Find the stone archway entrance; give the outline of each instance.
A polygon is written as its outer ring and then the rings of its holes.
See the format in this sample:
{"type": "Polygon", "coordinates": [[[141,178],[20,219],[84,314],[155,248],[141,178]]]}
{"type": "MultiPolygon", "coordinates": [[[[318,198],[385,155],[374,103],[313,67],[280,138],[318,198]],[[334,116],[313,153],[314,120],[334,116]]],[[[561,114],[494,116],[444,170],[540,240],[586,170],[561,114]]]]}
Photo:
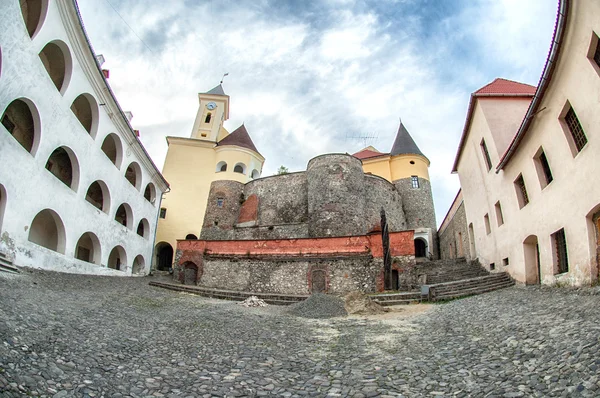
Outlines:
{"type": "Polygon", "coordinates": [[[538,238],[534,235],[530,235],[523,241],[523,245],[525,268],[525,272],[526,284],[532,285],[533,284],[540,284],[541,278],[541,272],[539,254],[539,249],[538,238]]]}
{"type": "Polygon", "coordinates": [[[198,267],[195,263],[191,262],[187,262],[182,265],[182,266],[184,273],[183,283],[186,285],[197,285],[199,273],[198,267]]]}
{"type": "Polygon", "coordinates": [[[172,246],[168,243],[164,242],[160,242],[156,247],[156,256],[157,260],[156,265],[156,269],[160,271],[167,271],[172,268],[173,260],[173,250],[172,246]]]}
{"type": "Polygon", "coordinates": [[[326,274],[325,270],[317,269],[316,270],[312,270],[311,275],[311,293],[326,293],[327,287],[326,278],[326,274]]]}
{"type": "Polygon", "coordinates": [[[416,238],[414,241],[415,251],[415,257],[418,258],[422,258],[427,257],[427,244],[424,239],[420,238],[416,238]]]}

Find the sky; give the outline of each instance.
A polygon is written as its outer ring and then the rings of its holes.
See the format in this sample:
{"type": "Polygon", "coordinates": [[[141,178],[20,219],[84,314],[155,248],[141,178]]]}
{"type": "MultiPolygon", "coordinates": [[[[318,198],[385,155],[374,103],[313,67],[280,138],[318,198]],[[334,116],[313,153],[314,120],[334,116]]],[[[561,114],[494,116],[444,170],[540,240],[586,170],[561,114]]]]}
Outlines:
{"type": "Polygon", "coordinates": [[[157,166],[162,169],[167,150],[166,136],[189,137],[198,108],[198,93],[207,91],[217,85],[226,72],[223,88],[230,97],[230,118],[224,125],[230,132],[244,123],[260,153],[266,158],[262,176],[272,175],[282,165],[293,171],[303,171],[311,158],[324,153],[354,153],[371,144],[381,152],[390,152],[400,119],[431,163],[429,170],[438,226],[442,221],[459,188],[459,179],[451,171],[465,119],[471,93],[499,77],[537,86],[550,47],[557,9],[557,0],[234,0],[209,1],[189,0],[78,0],[84,24],[96,53],[104,55],[106,62],[103,67],[110,70],[109,82],[124,110],[133,112],[132,126],[140,131],[142,142],[157,166]]]}

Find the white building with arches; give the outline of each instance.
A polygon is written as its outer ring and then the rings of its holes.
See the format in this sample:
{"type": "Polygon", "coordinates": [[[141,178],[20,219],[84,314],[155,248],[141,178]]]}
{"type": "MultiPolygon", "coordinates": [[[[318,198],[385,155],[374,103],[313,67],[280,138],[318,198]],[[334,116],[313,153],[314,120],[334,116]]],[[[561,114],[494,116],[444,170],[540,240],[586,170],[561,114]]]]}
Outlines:
{"type": "Polygon", "coordinates": [[[151,160],[129,122],[130,116],[123,112],[113,94],[101,68],[101,56],[96,56],[86,35],[76,2],[72,0],[5,0],[0,3],[0,181],[0,250],[18,265],[77,273],[120,275],[143,274],[148,272],[152,263],[153,245],[162,194],[168,190],[168,184],[151,160]]]}

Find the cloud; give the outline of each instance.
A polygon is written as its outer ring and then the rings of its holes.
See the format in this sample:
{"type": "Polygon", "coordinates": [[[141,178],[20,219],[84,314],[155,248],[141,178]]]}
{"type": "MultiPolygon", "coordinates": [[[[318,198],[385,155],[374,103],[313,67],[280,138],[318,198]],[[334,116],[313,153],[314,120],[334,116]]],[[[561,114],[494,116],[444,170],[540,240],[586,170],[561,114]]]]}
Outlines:
{"type": "Polygon", "coordinates": [[[167,148],[164,136],[189,136],[198,106],[197,93],[206,91],[217,85],[223,73],[229,72],[223,86],[231,98],[230,120],[225,123],[230,132],[244,122],[258,149],[266,158],[263,175],[273,174],[281,164],[293,171],[304,170],[310,158],[326,152],[356,152],[366,145],[373,145],[383,151],[390,151],[400,116],[420,148],[431,161],[430,172],[439,224],[460,186],[450,171],[464,122],[470,93],[499,76],[536,84],[549,47],[557,5],[545,1],[488,0],[443,2],[430,0],[372,1],[361,0],[283,1],[242,1],[200,2],[188,0],[153,1],[145,0],[110,0],[123,21],[105,1],[79,0],[84,22],[97,52],[105,54],[111,74],[110,82],[123,108],[134,112],[133,124],[141,130],[141,139],[157,165],[162,165],[167,148]],[[352,138],[362,136],[377,137],[373,139],[352,138]]]}

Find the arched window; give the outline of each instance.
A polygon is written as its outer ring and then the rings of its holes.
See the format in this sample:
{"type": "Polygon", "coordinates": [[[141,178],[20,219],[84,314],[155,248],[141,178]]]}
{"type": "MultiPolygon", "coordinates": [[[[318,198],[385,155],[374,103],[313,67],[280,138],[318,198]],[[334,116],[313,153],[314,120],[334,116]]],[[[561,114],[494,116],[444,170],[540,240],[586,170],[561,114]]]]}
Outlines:
{"type": "Polygon", "coordinates": [[[185,238],[187,240],[196,240],[198,239],[196,235],[192,234],[187,234],[185,238]]]}
{"type": "Polygon", "coordinates": [[[57,252],[64,254],[65,250],[65,245],[66,237],[64,224],[59,216],[54,210],[46,209],[38,213],[33,220],[29,229],[29,233],[28,240],[31,242],[57,252]]]}
{"type": "Polygon", "coordinates": [[[227,171],[227,163],[224,161],[222,161],[218,163],[216,167],[216,172],[223,172],[227,171]]]}
{"type": "Polygon", "coordinates": [[[87,132],[95,139],[98,121],[98,106],[96,100],[89,94],[81,94],[72,102],[71,109],[73,113],[87,132]]]}
{"type": "Polygon", "coordinates": [[[135,162],[132,162],[127,168],[125,173],[125,177],[136,189],[140,190],[141,184],[141,169],[139,165],[135,162]]]}
{"type": "Polygon", "coordinates": [[[119,138],[116,134],[112,133],[105,137],[101,148],[104,153],[114,165],[118,168],[120,167],[122,158],[122,147],[121,142],[119,138]]]}
{"type": "Polygon", "coordinates": [[[246,166],[242,163],[237,163],[234,168],[234,172],[237,173],[246,174],[246,166]]]}
{"type": "Polygon", "coordinates": [[[259,178],[260,176],[260,174],[258,170],[254,169],[251,174],[251,178],[254,179],[259,178]]]}
{"type": "Polygon", "coordinates": [[[7,198],[6,190],[4,186],[0,184],[0,234],[1,236],[3,218],[6,206],[7,198]]]}
{"type": "Polygon", "coordinates": [[[132,265],[132,274],[135,275],[142,275],[145,268],[145,263],[144,259],[142,255],[139,255],[135,257],[135,258],[132,265]]]}
{"type": "Polygon", "coordinates": [[[148,183],[145,189],[144,194],[144,198],[148,201],[153,204],[155,203],[156,195],[156,189],[153,183],[148,183]]]}
{"type": "Polygon", "coordinates": [[[63,146],[54,150],[48,159],[45,168],[52,173],[55,177],[75,191],[77,192],[79,175],[79,168],[77,158],[71,149],[63,146]]]}
{"type": "Polygon", "coordinates": [[[126,253],[124,249],[120,246],[115,246],[112,250],[109,255],[108,264],[108,268],[119,270],[125,270],[127,264],[126,253]]]}
{"type": "Polygon", "coordinates": [[[115,221],[124,226],[132,230],[133,218],[133,213],[130,206],[126,203],[122,203],[117,209],[115,216],[115,221]]]}
{"type": "Polygon", "coordinates": [[[48,0],[20,0],[21,11],[26,27],[29,37],[33,38],[40,28],[45,18],[47,12],[48,0]]]}
{"type": "Polygon", "coordinates": [[[136,231],[138,235],[143,237],[147,239],[149,235],[149,230],[150,228],[149,223],[145,218],[141,220],[140,221],[136,231]]]}
{"type": "Polygon", "coordinates": [[[104,212],[108,214],[110,210],[110,196],[108,188],[106,184],[102,181],[99,180],[92,183],[89,187],[86,193],[86,200],[95,207],[104,212]]]}
{"type": "Polygon", "coordinates": [[[67,45],[61,41],[54,41],[47,44],[46,45],[39,54],[39,56],[48,74],[58,91],[63,95],[66,90],[71,75],[72,63],[71,56],[67,45]]]}
{"type": "Polygon", "coordinates": [[[33,103],[27,99],[22,98],[12,101],[5,110],[0,120],[3,126],[17,141],[23,148],[34,156],[39,143],[40,119],[39,114],[33,103]]]}
{"type": "Polygon", "coordinates": [[[96,235],[91,232],[87,232],[82,235],[78,241],[75,250],[75,257],[79,260],[100,265],[101,259],[101,253],[100,244],[99,240],[96,235]]]}
{"type": "Polygon", "coordinates": [[[205,118],[205,123],[210,123],[212,115],[210,114],[212,113],[208,113],[205,118]]]}

